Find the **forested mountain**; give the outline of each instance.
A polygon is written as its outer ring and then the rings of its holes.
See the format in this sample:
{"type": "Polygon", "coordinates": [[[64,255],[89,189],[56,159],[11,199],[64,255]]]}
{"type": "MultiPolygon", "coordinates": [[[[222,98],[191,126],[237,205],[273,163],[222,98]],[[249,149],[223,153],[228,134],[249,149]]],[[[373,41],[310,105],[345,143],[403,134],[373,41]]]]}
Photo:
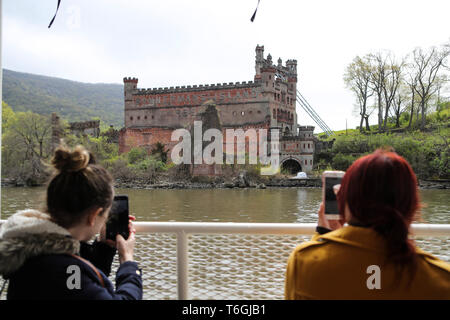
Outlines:
{"type": "Polygon", "coordinates": [[[77,82],[53,77],[24,73],[3,69],[3,100],[16,111],[32,111],[40,114],[47,115],[56,112],[64,119],[71,121],[81,121],[90,120],[98,117],[105,126],[113,125],[119,128],[123,126],[123,84],[96,84],[77,82]]]}

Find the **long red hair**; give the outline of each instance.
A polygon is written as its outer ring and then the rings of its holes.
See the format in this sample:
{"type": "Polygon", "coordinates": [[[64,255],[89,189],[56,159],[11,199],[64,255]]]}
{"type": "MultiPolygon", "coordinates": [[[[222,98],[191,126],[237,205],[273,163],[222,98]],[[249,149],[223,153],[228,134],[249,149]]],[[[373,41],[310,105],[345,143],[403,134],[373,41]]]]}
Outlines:
{"type": "Polygon", "coordinates": [[[338,195],[338,204],[340,212],[344,213],[347,204],[354,220],[363,225],[374,229],[387,240],[388,261],[395,263],[401,267],[406,266],[414,267],[416,254],[413,242],[408,239],[409,227],[416,215],[420,206],[419,201],[417,178],[409,163],[405,159],[394,152],[378,149],[373,153],[356,160],[347,170],[342,180],[338,195]]]}

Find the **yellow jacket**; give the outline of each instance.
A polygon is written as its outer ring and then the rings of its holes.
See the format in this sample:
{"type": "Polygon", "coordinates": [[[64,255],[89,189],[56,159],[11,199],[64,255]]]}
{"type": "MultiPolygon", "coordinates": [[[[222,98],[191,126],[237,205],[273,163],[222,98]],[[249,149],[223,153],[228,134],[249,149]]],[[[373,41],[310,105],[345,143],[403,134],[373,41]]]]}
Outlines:
{"type": "Polygon", "coordinates": [[[285,299],[450,299],[450,264],[443,261],[417,248],[416,251],[419,255],[417,271],[408,288],[408,273],[402,272],[399,276],[395,271],[393,264],[385,264],[386,251],[385,246],[385,241],[374,229],[352,226],[348,226],[319,236],[317,232],[310,241],[300,244],[291,254],[288,261],[285,285],[285,299]]]}

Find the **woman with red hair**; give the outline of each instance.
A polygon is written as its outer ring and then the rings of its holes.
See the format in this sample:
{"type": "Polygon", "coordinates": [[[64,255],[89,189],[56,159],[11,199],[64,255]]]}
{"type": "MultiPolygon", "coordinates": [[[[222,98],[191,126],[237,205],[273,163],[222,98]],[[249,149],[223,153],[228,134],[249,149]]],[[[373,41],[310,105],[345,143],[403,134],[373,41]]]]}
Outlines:
{"type": "Polygon", "coordinates": [[[318,226],[312,240],[299,245],[290,255],[286,272],[285,299],[450,299],[450,264],[443,261],[417,248],[409,237],[409,229],[412,222],[417,218],[419,203],[417,180],[411,167],[406,160],[394,152],[378,150],[373,153],[356,160],[348,169],[343,178],[337,195],[339,211],[341,216],[341,220],[327,220],[324,213],[324,205],[320,205],[318,226]]]}

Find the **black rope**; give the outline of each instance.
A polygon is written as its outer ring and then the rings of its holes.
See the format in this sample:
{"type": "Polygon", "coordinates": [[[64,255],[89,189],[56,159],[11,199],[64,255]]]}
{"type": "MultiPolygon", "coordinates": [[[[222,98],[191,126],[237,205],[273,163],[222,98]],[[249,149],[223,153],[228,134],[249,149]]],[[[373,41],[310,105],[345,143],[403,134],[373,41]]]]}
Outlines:
{"type": "Polygon", "coordinates": [[[56,17],[60,4],[61,0],[58,0],[57,5],[56,11],[54,16],[50,22],[49,26],[47,27],[50,28],[54,21],[56,17]]]}
{"type": "Polygon", "coordinates": [[[255,18],[256,14],[260,1],[261,0],[258,0],[258,3],[256,8],[250,20],[252,21],[250,22],[253,22],[255,18]]]}

